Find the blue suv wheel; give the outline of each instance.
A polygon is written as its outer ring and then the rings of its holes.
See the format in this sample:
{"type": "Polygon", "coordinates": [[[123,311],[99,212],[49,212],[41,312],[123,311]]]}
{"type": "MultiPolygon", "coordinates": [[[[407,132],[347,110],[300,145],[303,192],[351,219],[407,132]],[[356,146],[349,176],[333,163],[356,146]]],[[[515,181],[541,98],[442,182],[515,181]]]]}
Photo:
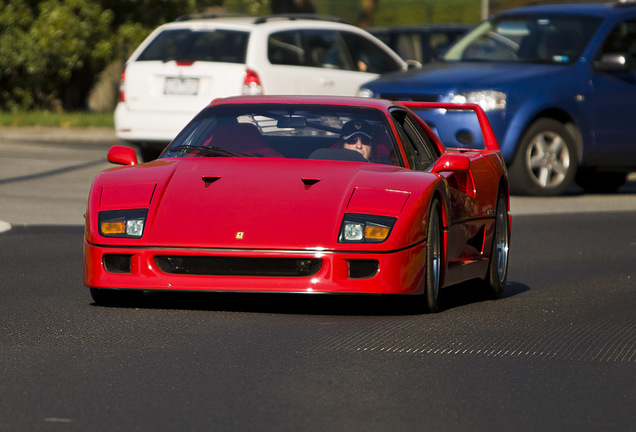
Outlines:
{"type": "Polygon", "coordinates": [[[578,164],[578,156],[575,149],[574,140],[563,124],[555,120],[545,118],[535,121],[526,132],[521,140],[515,159],[509,166],[509,175],[514,188],[513,192],[517,194],[542,196],[559,195],[564,193],[574,178],[578,164]]]}

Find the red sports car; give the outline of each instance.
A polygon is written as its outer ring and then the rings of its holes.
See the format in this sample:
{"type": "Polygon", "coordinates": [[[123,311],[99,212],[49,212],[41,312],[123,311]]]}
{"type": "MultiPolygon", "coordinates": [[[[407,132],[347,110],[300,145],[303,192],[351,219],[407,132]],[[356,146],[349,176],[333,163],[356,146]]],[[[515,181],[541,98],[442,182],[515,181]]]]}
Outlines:
{"type": "Polygon", "coordinates": [[[508,180],[504,162],[484,112],[478,106],[429,103],[400,103],[384,100],[330,97],[240,97],[215,100],[189,123],[157,160],[139,165],[133,148],[115,146],[109,150],[108,161],[125,166],[108,169],[96,176],[88,196],[84,250],[85,281],[96,303],[116,303],[140,296],[146,290],[307,293],[389,294],[418,296],[428,311],[438,310],[440,288],[470,280],[492,297],[500,297],[507,277],[510,232],[508,180]],[[462,148],[447,148],[437,137],[447,115],[474,116],[481,126],[483,137],[460,137],[468,144],[462,148]],[[415,114],[421,109],[435,109],[439,123],[429,126],[415,114]]]}

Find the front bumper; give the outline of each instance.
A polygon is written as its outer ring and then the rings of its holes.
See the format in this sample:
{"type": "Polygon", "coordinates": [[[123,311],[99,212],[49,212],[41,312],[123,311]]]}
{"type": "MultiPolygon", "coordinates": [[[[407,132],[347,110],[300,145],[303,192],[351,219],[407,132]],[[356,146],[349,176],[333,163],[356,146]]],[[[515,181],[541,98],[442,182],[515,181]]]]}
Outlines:
{"type": "Polygon", "coordinates": [[[85,239],[84,246],[84,280],[86,286],[94,288],[118,288],[148,290],[162,290],[246,292],[414,294],[423,292],[425,242],[403,250],[381,253],[337,252],[194,249],[106,247],[92,244],[85,239]],[[259,265],[273,263],[271,273],[259,265]],[[235,268],[229,264],[239,262],[235,268]]]}

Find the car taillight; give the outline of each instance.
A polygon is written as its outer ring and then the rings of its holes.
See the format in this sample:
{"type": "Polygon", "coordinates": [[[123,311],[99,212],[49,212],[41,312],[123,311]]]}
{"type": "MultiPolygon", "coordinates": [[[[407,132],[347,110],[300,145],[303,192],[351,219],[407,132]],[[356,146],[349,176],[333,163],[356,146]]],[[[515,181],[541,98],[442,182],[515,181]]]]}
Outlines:
{"type": "Polygon", "coordinates": [[[256,72],[250,69],[246,69],[243,85],[243,95],[262,95],[263,91],[262,84],[258,75],[256,72]]]}
{"type": "Polygon", "coordinates": [[[125,102],[125,88],[124,84],[125,78],[125,67],[120,77],[119,94],[119,102],[125,102]]]}

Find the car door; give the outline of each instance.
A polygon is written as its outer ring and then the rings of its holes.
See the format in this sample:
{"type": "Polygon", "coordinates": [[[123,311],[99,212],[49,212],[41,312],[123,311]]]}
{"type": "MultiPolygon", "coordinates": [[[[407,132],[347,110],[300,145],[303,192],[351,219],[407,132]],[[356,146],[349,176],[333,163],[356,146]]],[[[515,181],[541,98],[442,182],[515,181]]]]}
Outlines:
{"type": "Polygon", "coordinates": [[[193,116],[215,98],[240,94],[245,66],[245,54],[249,34],[247,32],[206,27],[201,29],[179,28],[161,31],[136,58],[128,63],[125,72],[125,102],[131,111],[186,113],[193,116]]]}
{"type": "Polygon", "coordinates": [[[268,59],[271,66],[266,69],[263,85],[265,94],[293,94],[355,96],[361,84],[376,78],[382,71],[400,70],[402,66],[378,45],[374,45],[372,41],[365,41],[363,37],[356,34],[327,29],[298,29],[271,33],[268,42],[268,59]],[[356,50],[353,56],[352,49],[356,50]]]}
{"type": "Polygon", "coordinates": [[[592,85],[591,104],[594,114],[592,121],[596,139],[593,164],[598,165],[636,165],[636,143],[634,139],[634,118],[636,118],[636,106],[634,102],[636,98],[636,18],[619,23],[606,39],[596,58],[597,62],[592,74],[592,85]],[[599,66],[603,56],[621,55],[628,56],[626,67],[612,69],[607,67],[599,66]]]}
{"type": "MultiPolygon", "coordinates": [[[[493,197],[486,194],[477,194],[477,191],[496,191],[495,178],[491,165],[481,152],[472,152],[465,155],[471,159],[471,167],[469,172],[444,172],[440,173],[447,181],[451,198],[448,208],[448,232],[446,245],[447,251],[446,255],[448,268],[455,270],[448,273],[448,277],[456,278],[461,281],[482,273],[480,265],[487,262],[486,233],[492,231],[493,197]]],[[[439,156],[435,150],[436,146],[424,135],[418,126],[418,122],[407,113],[396,110],[392,113],[410,165],[413,169],[427,170],[434,165],[439,156]]],[[[449,278],[445,282],[452,282],[449,278]]]]}

